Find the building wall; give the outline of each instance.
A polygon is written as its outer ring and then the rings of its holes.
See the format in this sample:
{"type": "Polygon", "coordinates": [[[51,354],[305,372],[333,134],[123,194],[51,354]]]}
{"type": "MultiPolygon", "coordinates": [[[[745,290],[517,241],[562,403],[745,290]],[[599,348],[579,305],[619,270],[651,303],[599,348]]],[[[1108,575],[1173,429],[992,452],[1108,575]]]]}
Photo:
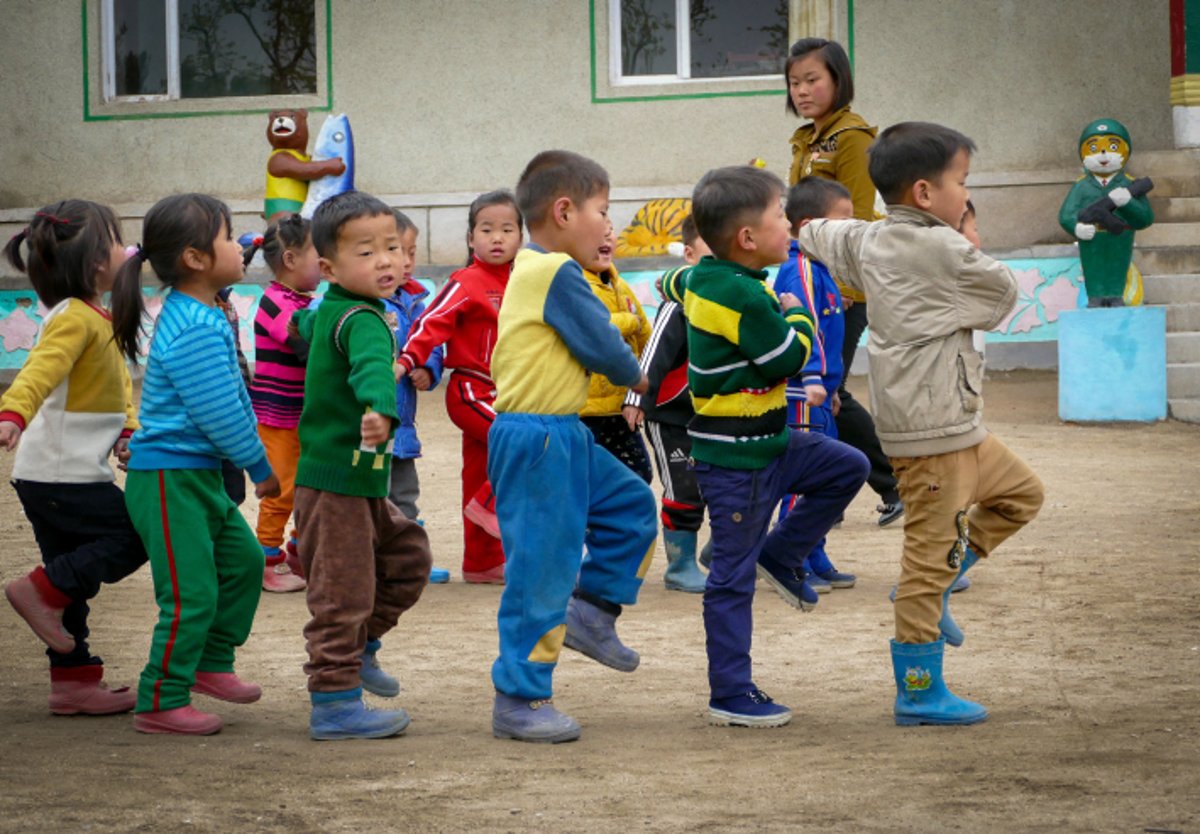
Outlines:
{"type": "MultiPolygon", "coordinates": [[[[573,147],[606,164],[615,186],[626,189],[629,216],[642,196],[683,192],[707,168],[763,156],[775,171],[785,172],[789,161],[788,137],[798,122],[785,113],[782,83],[778,95],[593,103],[589,0],[514,0],[501,12],[472,0],[333,0],[331,21],[333,109],[350,114],[356,138],[359,187],[396,198],[394,202],[426,213],[426,258],[446,264],[460,257],[465,202],[472,193],[512,184],[531,154],[548,147],[573,147]]],[[[1054,211],[1076,164],[1074,145],[1081,126],[1099,116],[1115,116],[1130,126],[1138,150],[1170,147],[1168,0],[1114,0],[1101,6],[1081,0],[858,0],[853,9],[858,110],[880,126],[904,119],[936,120],[958,127],[980,143],[972,184],[984,190],[1022,188],[984,200],[999,209],[982,224],[994,230],[989,246],[1017,246],[1057,239],[1054,211]]],[[[31,207],[68,194],[121,204],[127,217],[166,192],[201,189],[244,204],[248,223],[260,198],[267,152],[264,114],[99,121],[83,120],[84,48],[80,5],[69,0],[0,0],[0,64],[5,80],[0,95],[0,209],[31,207]]],[[[98,0],[85,3],[94,39],[99,27],[98,0]]],[[[94,44],[88,81],[94,91],[100,82],[94,44]]],[[[594,0],[598,28],[603,30],[608,0],[594,0]]],[[[596,65],[604,88],[605,60],[602,52],[596,65]]],[[[839,20],[846,20],[847,0],[838,0],[839,20]]],[[[311,115],[313,136],[324,115],[311,115]]]]}

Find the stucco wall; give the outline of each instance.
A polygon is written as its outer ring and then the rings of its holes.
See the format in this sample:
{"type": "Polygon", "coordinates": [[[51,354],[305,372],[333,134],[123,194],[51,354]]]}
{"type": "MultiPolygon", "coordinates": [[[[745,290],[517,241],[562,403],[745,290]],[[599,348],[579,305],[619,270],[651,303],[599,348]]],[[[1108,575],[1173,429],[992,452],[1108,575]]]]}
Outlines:
{"type": "MultiPolygon", "coordinates": [[[[693,182],[707,167],[763,156],[776,171],[787,169],[787,138],[797,122],[784,113],[782,95],[595,104],[591,103],[589,9],[586,0],[523,0],[484,10],[473,0],[334,0],[332,19],[334,108],[351,114],[359,152],[359,185],[382,193],[469,192],[511,183],[534,151],[553,146],[578,148],[606,163],[617,186],[654,186],[693,182]]],[[[1089,0],[858,0],[854,12],[859,110],[880,125],[911,117],[943,121],[974,135],[980,145],[979,172],[1069,166],[1079,127],[1099,115],[1113,115],[1131,125],[1138,148],[1164,148],[1170,145],[1168,0],[1113,0],[1100,7],[1089,0]]],[[[68,193],[116,202],[142,202],[176,189],[199,189],[234,198],[259,195],[266,152],[263,114],[84,123],[81,6],[71,1],[1,0],[0,55],[5,80],[0,92],[0,207],[31,206],[68,193]]],[[[604,16],[607,0],[596,0],[597,18],[604,16]]]]}

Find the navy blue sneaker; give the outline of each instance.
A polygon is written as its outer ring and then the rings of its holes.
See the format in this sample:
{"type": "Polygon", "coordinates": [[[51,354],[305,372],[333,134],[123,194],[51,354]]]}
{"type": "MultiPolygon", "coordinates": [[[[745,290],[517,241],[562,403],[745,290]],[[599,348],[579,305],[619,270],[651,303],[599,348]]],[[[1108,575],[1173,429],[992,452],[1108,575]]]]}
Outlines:
{"type": "Polygon", "coordinates": [[[709,723],[720,726],[769,727],[782,726],[790,722],[792,714],[789,708],[780,704],[776,704],[767,694],[756,688],[744,694],[722,699],[710,699],[709,708],[709,723]]]}
{"type": "Polygon", "coordinates": [[[810,584],[815,584],[814,579],[828,583],[831,588],[840,589],[846,589],[854,587],[856,580],[856,576],[852,574],[842,573],[835,569],[831,569],[822,573],[814,574],[807,577],[810,584]]]}
{"type": "Polygon", "coordinates": [[[829,593],[833,587],[829,581],[814,573],[806,572],[804,577],[807,584],[820,594],[829,593]]]}
{"type": "Polygon", "coordinates": [[[758,576],[768,582],[789,605],[806,612],[812,610],[819,601],[818,593],[806,580],[803,570],[785,566],[777,562],[764,553],[760,553],[756,568],[758,576]]]}

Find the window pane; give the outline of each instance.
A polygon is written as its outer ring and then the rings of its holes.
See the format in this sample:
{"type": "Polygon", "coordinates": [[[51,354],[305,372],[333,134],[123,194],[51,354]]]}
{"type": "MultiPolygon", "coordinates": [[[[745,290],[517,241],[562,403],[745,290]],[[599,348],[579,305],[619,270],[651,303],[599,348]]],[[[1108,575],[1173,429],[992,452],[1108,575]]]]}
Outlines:
{"type": "Polygon", "coordinates": [[[674,0],[621,0],[621,41],[622,75],[627,76],[660,75],[675,75],[677,71],[677,60],[674,0]]]}
{"type": "Polygon", "coordinates": [[[165,95],[167,90],[165,2],[147,2],[143,0],[113,0],[113,23],[115,86],[117,96],[165,95]]]}
{"type": "Polygon", "coordinates": [[[691,0],[691,75],[695,78],[706,78],[774,74],[782,71],[788,48],[788,0],[691,0]]]}
{"type": "Polygon", "coordinates": [[[316,93],[317,72],[314,0],[179,0],[180,56],[180,91],[183,98],[316,93]]]}

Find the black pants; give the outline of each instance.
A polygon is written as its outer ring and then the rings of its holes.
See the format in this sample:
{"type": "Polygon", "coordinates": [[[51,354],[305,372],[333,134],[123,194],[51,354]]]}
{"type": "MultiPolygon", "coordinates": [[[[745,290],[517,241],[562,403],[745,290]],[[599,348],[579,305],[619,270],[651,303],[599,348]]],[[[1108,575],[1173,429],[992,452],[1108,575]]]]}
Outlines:
{"type": "Polygon", "coordinates": [[[46,650],[52,666],[65,667],[101,663],[100,659],[90,654],[86,640],[89,634],[87,619],[89,608],[87,601],[98,593],[102,583],[114,584],[137,570],[147,561],[146,551],[129,518],[122,491],[112,483],[61,484],[17,480],[13,483],[41,551],[47,577],[57,589],[73,599],[63,613],[63,626],[76,640],[76,648],[69,655],[46,650]]]}
{"type": "Polygon", "coordinates": [[[690,460],[691,440],[686,427],[647,420],[645,427],[663,488],[661,518],[664,529],[691,532],[699,532],[703,523],[705,504],[690,460]]]}
{"type": "Polygon", "coordinates": [[[868,459],[870,467],[867,483],[887,504],[899,502],[897,481],[888,458],[884,453],[879,442],[871,414],[845,387],[845,380],[848,376],[858,343],[868,324],[868,312],[866,303],[858,302],[845,311],[845,336],[842,355],[844,372],[843,381],[838,393],[842,404],[835,418],[839,439],[862,452],[868,459]]]}
{"type": "Polygon", "coordinates": [[[581,418],[583,423],[591,430],[597,443],[612,454],[648,484],[652,481],[653,475],[645,445],[639,432],[631,431],[624,417],[620,415],[581,418]]]}

